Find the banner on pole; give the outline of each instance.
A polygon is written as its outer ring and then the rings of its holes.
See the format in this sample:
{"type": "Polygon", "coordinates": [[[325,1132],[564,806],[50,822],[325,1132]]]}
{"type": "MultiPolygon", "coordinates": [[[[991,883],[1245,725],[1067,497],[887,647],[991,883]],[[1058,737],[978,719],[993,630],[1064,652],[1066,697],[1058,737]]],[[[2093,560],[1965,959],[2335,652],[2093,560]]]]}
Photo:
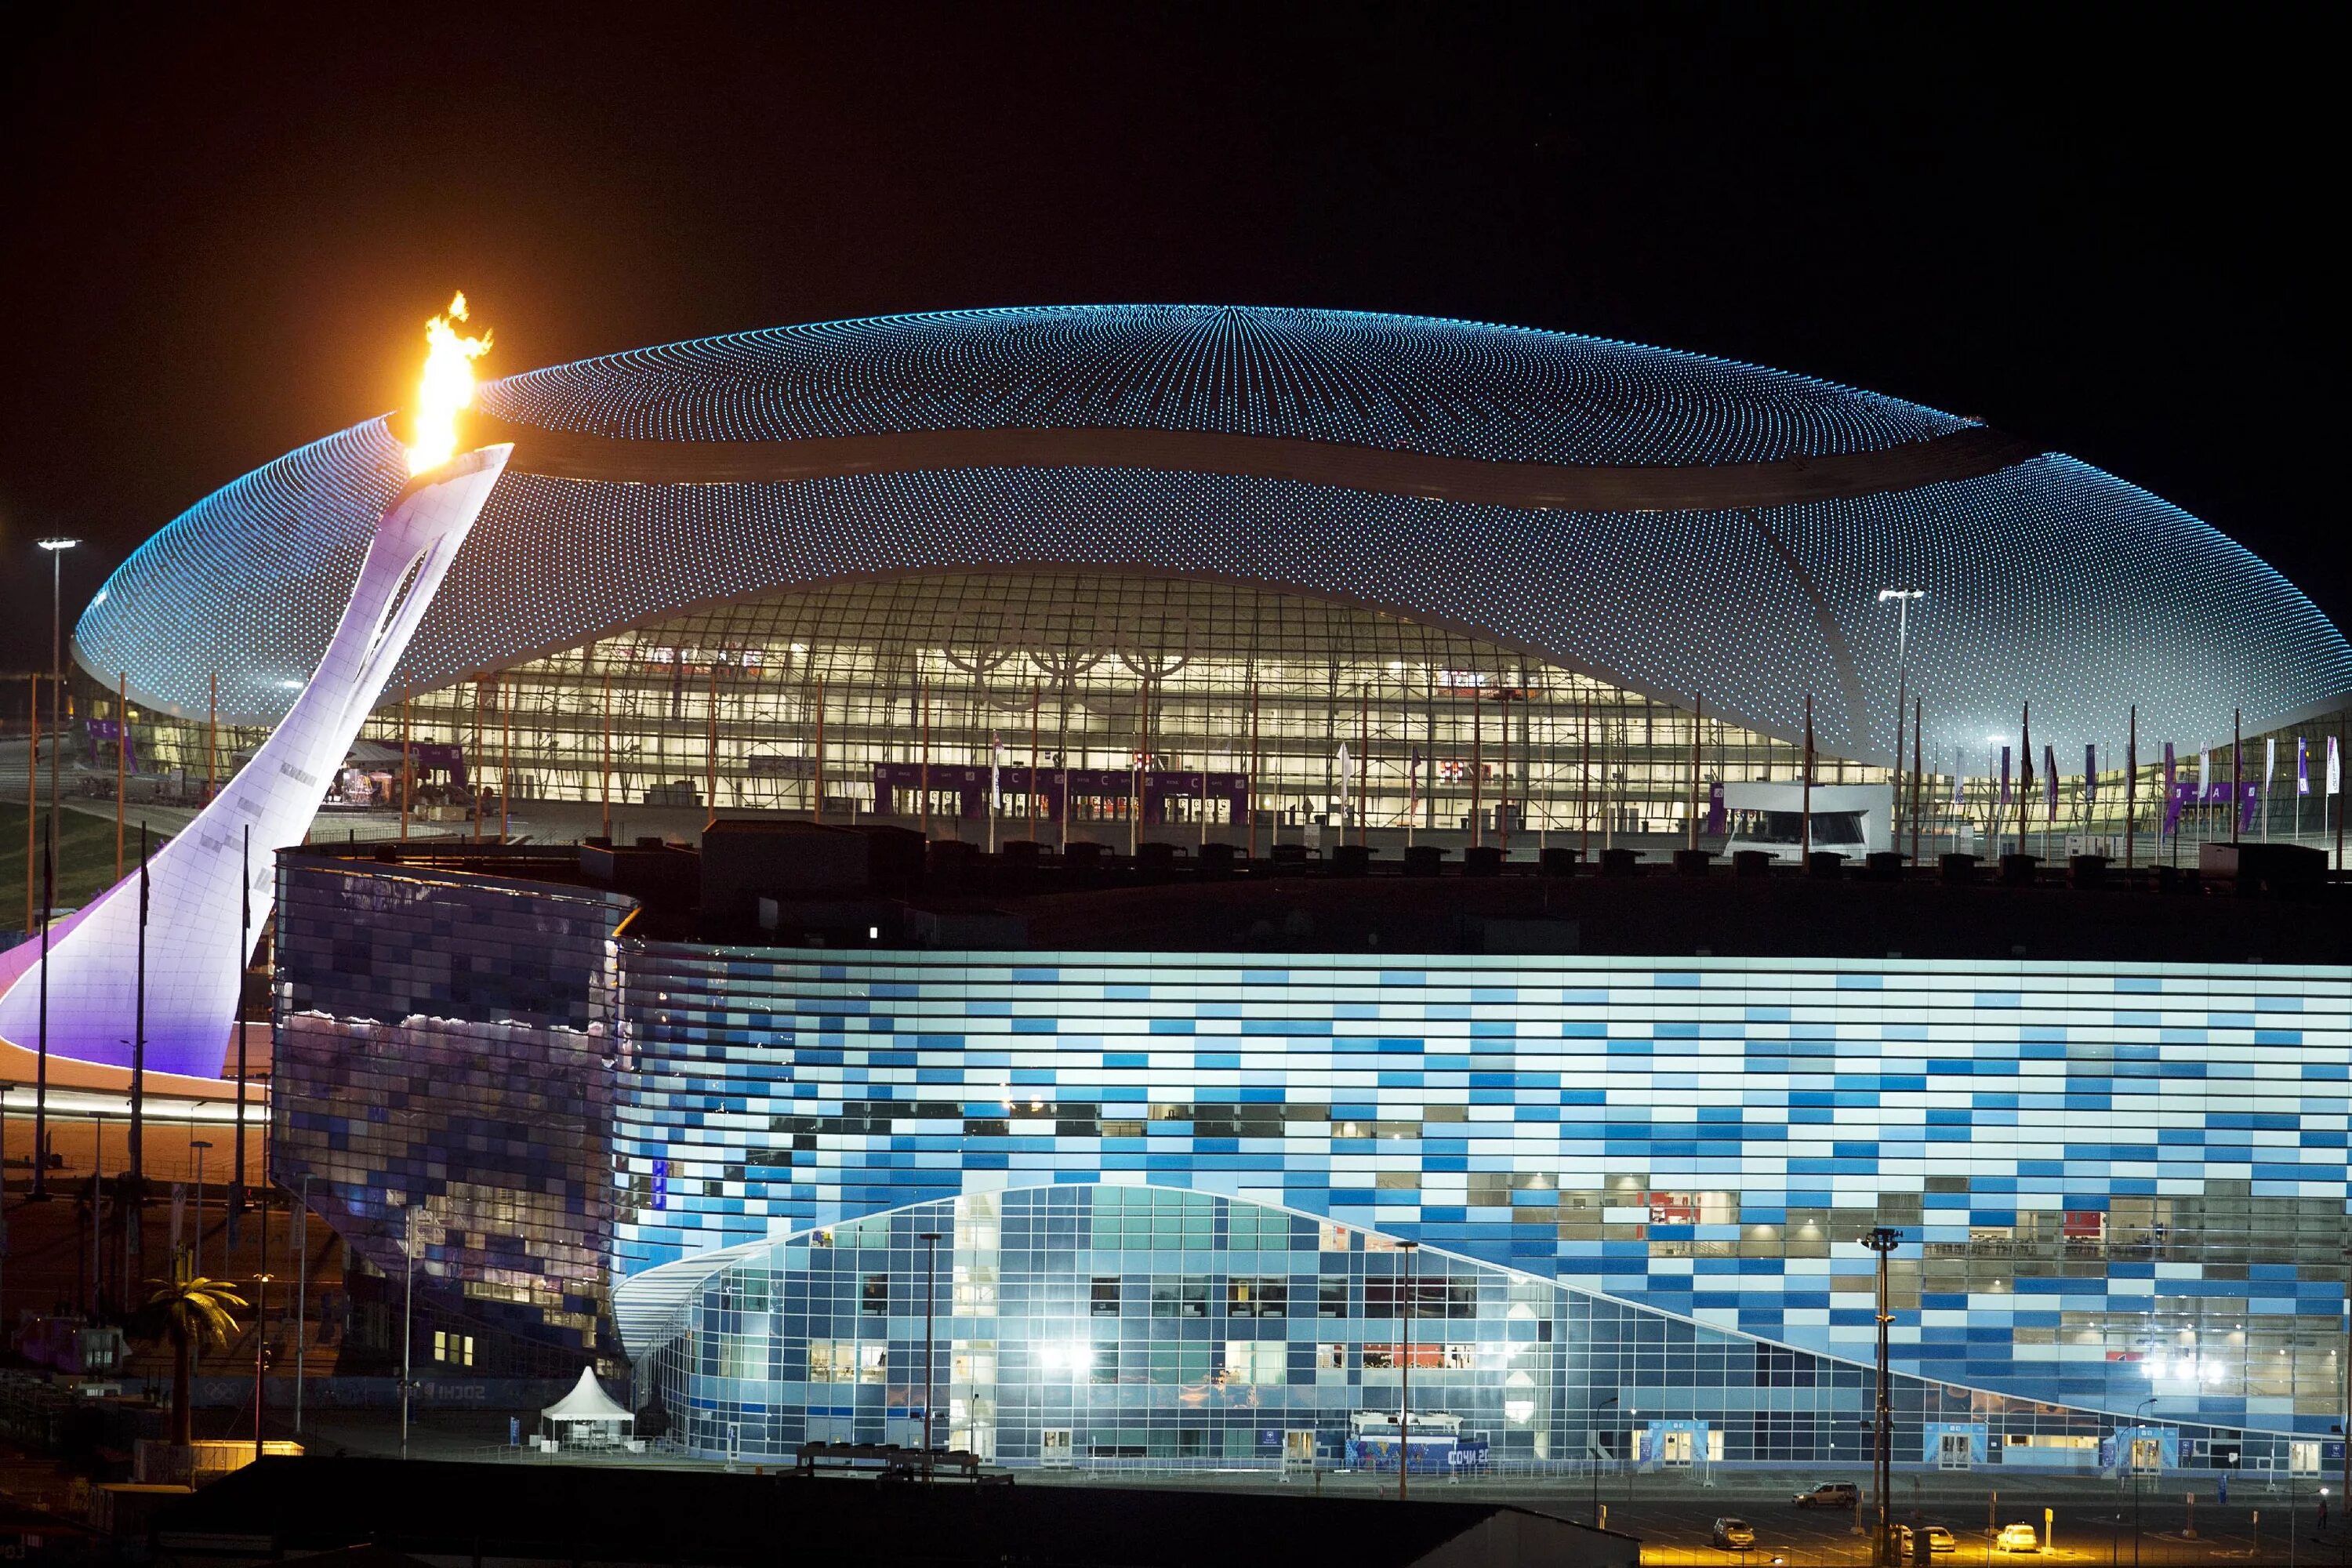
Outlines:
{"type": "Polygon", "coordinates": [[[2011,748],[2005,745],[2000,748],[1999,770],[2000,783],[1999,803],[2005,807],[2011,803],[2011,748]]]}
{"type": "Polygon", "coordinates": [[[1963,805],[1967,769],[1965,747],[1956,747],[1955,757],[1955,766],[1951,780],[1950,805],[1957,808],[1963,805]]]}
{"type": "Polygon", "coordinates": [[[2095,803],[2098,790],[2098,774],[2095,743],[2085,745],[2084,774],[2084,795],[2086,805],[2095,803]]]}
{"type": "Polygon", "coordinates": [[[2058,815],[2059,782],[2053,745],[2045,742],[2044,770],[2045,781],[2045,796],[2048,820],[2054,823],[2058,815]]]}
{"type": "Polygon", "coordinates": [[[2341,760],[2339,751],[2339,738],[2331,736],[2328,740],[2326,767],[2326,793],[2330,796],[2341,794],[2341,760]]]}
{"type": "Polygon", "coordinates": [[[2296,793],[2298,796],[2309,796],[2311,790],[2307,739],[2298,736],[2296,742],[2296,793]]]}

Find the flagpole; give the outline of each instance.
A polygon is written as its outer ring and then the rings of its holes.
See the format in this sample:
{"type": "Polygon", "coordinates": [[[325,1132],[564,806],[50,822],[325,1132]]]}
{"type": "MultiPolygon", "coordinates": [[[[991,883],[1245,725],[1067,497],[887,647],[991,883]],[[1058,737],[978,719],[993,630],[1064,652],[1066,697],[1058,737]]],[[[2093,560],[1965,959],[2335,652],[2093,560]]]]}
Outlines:
{"type": "Polygon", "coordinates": [[[2232,776],[2231,796],[2229,820],[2231,827],[2231,842],[2233,848],[2240,844],[2242,807],[2242,710],[2233,710],[2232,776]]]}
{"type": "Polygon", "coordinates": [[[1907,812],[1911,838],[1911,863],[1918,864],[1920,850],[1919,816],[1922,804],[1924,749],[1920,732],[1920,722],[1923,713],[1921,700],[1915,698],[1913,701],[1912,731],[1911,735],[1913,754],[1910,800],[1907,812]]]}
{"type": "Polygon", "coordinates": [[[1811,868],[1811,800],[1812,783],[1813,741],[1812,696],[1809,691],[1804,697],[1804,730],[1801,775],[1801,869],[1809,871],[1811,868]]]}
{"type": "Polygon", "coordinates": [[[2126,868],[2129,872],[2134,867],[2136,853],[2137,738],[2137,707],[2135,703],[2131,706],[2127,742],[2126,790],[2126,868]]]}

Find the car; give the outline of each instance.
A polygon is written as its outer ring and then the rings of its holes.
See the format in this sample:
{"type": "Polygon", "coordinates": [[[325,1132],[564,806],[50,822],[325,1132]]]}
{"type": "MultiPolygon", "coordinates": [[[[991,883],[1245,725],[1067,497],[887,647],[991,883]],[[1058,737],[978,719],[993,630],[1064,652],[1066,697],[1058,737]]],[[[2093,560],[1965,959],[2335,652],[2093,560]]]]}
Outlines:
{"type": "Polygon", "coordinates": [[[2041,1550],[2038,1535],[2033,1526],[2023,1521],[2005,1525],[2000,1531],[1997,1542],[1997,1548],[2004,1552],[2037,1552],[2041,1550]]]}
{"type": "MultiPolygon", "coordinates": [[[[1938,1525],[1922,1526],[1931,1554],[1942,1554],[1957,1552],[1957,1540],[1948,1529],[1938,1525]]],[[[1906,1525],[1899,1527],[1899,1552],[1903,1561],[1909,1562],[1914,1558],[1914,1528],[1906,1525]]]]}
{"type": "Polygon", "coordinates": [[[1745,1550],[1753,1548],[1756,1543],[1756,1533],[1752,1526],[1745,1520],[1734,1517],[1724,1517],[1715,1520],[1711,1537],[1714,1547],[1729,1550],[1745,1550]]]}
{"type": "Polygon", "coordinates": [[[1860,1488],[1853,1482],[1833,1482],[1821,1484],[1810,1491],[1798,1493],[1791,1499],[1795,1507],[1804,1508],[1857,1509],[1860,1501],[1860,1488]]]}

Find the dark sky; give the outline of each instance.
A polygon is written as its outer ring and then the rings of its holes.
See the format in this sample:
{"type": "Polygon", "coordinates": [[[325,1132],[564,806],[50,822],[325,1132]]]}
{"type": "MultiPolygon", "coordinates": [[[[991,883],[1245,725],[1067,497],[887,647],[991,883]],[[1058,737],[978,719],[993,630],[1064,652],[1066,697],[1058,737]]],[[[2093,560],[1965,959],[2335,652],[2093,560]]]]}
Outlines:
{"type": "Polygon", "coordinates": [[[31,540],[54,530],[89,537],[67,577],[68,618],[125,552],[200,495],[295,446],[401,402],[414,380],[423,320],[462,286],[498,340],[490,373],[720,331],[866,313],[1017,303],[1156,300],[1323,305],[1463,316],[1628,338],[1798,369],[1976,416],[2105,466],[2196,511],[2269,558],[2343,625],[2350,615],[2334,482],[2342,421],[2339,204],[2333,43],[2276,13],[2201,12],[2193,28],[2121,11],[2074,33],[1960,7],[1876,32],[1867,13],[1472,12],[1444,6],[921,13],[664,5],[608,29],[586,8],[429,15],[375,5],[295,9],[47,7],[0,48],[0,279],[10,303],[0,418],[0,670],[47,662],[46,572],[31,540]]]}

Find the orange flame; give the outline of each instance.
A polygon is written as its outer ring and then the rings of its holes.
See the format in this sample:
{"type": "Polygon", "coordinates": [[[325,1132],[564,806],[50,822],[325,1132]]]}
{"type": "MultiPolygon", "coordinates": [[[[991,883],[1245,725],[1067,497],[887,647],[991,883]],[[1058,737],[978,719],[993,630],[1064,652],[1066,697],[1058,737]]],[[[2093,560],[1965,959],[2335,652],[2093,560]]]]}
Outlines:
{"type": "Polygon", "coordinates": [[[452,323],[469,320],[465,295],[457,292],[446,313],[427,322],[428,353],[420,384],[415,416],[415,437],[408,446],[409,467],[414,475],[440,467],[454,456],[457,446],[457,416],[472,403],[474,385],[472,362],[488,353],[492,339],[487,331],[478,337],[462,336],[452,323]]]}

